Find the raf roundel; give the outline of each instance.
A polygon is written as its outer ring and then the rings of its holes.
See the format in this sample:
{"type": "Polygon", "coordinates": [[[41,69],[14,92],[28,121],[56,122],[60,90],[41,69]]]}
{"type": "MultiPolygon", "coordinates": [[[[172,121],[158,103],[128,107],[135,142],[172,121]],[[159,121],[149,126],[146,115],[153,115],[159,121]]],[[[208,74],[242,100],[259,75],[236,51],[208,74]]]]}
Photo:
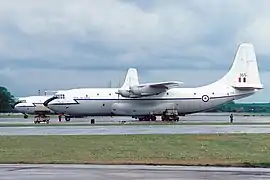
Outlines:
{"type": "Polygon", "coordinates": [[[205,95],[202,96],[202,101],[204,102],[208,102],[209,100],[209,96],[205,95]]]}

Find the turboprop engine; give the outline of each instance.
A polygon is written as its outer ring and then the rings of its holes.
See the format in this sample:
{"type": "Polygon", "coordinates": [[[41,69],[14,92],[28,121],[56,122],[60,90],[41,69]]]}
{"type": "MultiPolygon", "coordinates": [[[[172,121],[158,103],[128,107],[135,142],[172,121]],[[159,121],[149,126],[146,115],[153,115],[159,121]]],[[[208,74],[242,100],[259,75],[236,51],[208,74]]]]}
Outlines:
{"type": "Polygon", "coordinates": [[[149,86],[137,87],[139,86],[132,86],[130,89],[130,90],[133,94],[143,96],[147,96],[159,94],[159,93],[164,92],[164,89],[157,88],[153,88],[149,86]]]}
{"type": "Polygon", "coordinates": [[[139,97],[147,96],[156,95],[162,92],[164,92],[164,88],[153,88],[149,86],[145,86],[141,87],[137,86],[131,86],[129,90],[119,89],[118,92],[121,96],[126,97],[134,98],[139,97]]]}

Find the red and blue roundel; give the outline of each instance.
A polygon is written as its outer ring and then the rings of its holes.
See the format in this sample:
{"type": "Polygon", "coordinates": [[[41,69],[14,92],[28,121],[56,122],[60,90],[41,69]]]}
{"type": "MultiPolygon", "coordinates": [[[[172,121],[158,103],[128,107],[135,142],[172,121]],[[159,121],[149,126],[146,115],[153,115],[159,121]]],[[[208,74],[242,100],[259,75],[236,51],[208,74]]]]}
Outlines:
{"type": "Polygon", "coordinates": [[[202,97],[202,101],[204,102],[208,102],[210,98],[208,97],[210,96],[204,95],[202,97]]]}

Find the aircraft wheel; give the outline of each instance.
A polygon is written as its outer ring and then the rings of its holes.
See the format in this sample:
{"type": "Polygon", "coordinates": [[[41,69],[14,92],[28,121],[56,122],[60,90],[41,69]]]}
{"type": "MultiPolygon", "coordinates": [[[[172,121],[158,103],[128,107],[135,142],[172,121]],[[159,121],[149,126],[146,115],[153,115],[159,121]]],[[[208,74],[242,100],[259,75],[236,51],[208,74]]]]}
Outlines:
{"type": "Polygon", "coordinates": [[[28,115],[26,113],[24,116],[24,119],[27,119],[28,117],[28,115]]]}
{"type": "Polygon", "coordinates": [[[71,119],[71,118],[66,116],[65,119],[68,123],[71,119]]]}
{"type": "Polygon", "coordinates": [[[151,117],[151,121],[156,121],[156,116],[152,115],[151,117]]]}

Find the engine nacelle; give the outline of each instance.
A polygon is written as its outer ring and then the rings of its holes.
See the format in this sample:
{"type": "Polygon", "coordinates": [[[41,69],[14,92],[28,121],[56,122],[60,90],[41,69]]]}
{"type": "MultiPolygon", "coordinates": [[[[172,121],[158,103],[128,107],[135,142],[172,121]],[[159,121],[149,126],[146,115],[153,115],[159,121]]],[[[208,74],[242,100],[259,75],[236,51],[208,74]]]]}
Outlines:
{"type": "Polygon", "coordinates": [[[118,92],[122,97],[131,98],[142,97],[140,95],[136,95],[131,93],[130,90],[120,90],[119,88],[118,92]]]}
{"type": "Polygon", "coordinates": [[[132,94],[142,96],[149,96],[158,94],[164,91],[164,89],[158,88],[153,88],[149,86],[140,87],[136,86],[133,86],[130,88],[130,92],[131,90],[132,94]]]}
{"type": "Polygon", "coordinates": [[[156,95],[162,92],[164,92],[164,88],[153,88],[149,86],[140,87],[136,86],[132,86],[129,90],[123,89],[119,89],[118,92],[122,97],[133,98],[137,98],[141,97],[146,96],[156,95]]]}

